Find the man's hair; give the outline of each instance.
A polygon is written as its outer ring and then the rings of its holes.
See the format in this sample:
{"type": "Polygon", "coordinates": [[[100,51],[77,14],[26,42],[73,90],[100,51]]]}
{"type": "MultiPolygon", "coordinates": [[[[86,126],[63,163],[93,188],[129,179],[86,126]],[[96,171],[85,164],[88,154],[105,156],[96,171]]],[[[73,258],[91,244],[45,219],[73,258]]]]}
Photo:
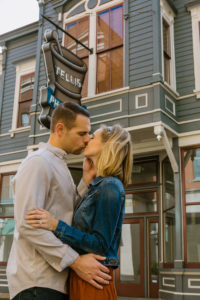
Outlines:
{"type": "Polygon", "coordinates": [[[97,173],[103,177],[112,176],[117,176],[122,181],[125,186],[127,186],[130,180],[132,170],[133,160],[131,139],[130,134],[123,128],[117,124],[111,127],[101,126],[102,130],[101,133],[101,138],[104,145],[102,150],[97,160],[97,173]]]}
{"type": "Polygon", "coordinates": [[[63,123],[67,129],[71,129],[73,127],[76,120],[77,115],[82,115],[87,117],[88,118],[90,117],[89,113],[86,109],[75,103],[71,102],[66,102],[68,103],[65,103],[58,105],[54,111],[53,110],[51,121],[51,132],[54,132],[57,123],[63,123]]]}

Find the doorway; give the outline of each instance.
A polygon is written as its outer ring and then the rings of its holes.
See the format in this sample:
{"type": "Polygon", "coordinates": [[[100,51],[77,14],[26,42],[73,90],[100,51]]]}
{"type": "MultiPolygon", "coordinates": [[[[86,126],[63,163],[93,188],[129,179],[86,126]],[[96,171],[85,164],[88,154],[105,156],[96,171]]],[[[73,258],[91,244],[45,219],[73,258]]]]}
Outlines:
{"type": "Polygon", "coordinates": [[[116,282],[117,292],[119,296],[130,297],[141,297],[158,298],[159,281],[158,280],[158,257],[159,253],[158,228],[158,217],[139,216],[141,217],[125,219],[122,228],[122,241],[119,252],[120,260],[120,266],[116,272],[116,282]]]}

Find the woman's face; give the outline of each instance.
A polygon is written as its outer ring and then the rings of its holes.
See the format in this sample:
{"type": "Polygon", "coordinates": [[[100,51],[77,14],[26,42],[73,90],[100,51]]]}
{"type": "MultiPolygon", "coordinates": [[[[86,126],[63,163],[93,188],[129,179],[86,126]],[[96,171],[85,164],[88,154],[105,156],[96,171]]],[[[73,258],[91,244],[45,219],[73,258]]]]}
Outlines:
{"type": "Polygon", "coordinates": [[[102,141],[101,132],[102,134],[102,129],[98,129],[93,133],[91,138],[86,147],[83,153],[84,155],[85,156],[89,158],[97,158],[98,156],[101,152],[103,148],[104,143],[102,141]]]}

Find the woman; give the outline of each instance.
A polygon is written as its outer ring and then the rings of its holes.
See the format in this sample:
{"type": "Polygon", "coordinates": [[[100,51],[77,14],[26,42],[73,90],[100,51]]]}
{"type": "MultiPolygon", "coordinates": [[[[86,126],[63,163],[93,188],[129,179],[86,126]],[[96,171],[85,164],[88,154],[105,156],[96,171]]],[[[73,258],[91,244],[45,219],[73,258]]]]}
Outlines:
{"type": "MultiPolygon", "coordinates": [[[[109,268],[113,278],[113,269],[119,266],[118,249],[120,244],[122,223],[123,222],[125,206],[125,194],[123,184],[126,186],[130,178],[132,166],[132,159],[131,142],[129,133],[119,125],[115,125],[112,127],[107,127],[103,126],[95,132],[84,151],[84,156],[92,161],[96,172],[96,177],[89,186],[87,192],[79,204],[74,213],[72,227],[64,222],[56,219],[43,209],[39,209],[28,213],[26,218],[28,224],[34,227],[52,230],[56,236],[76,250],[79,254],[91,253],[95,253],[106,257],[106,260],[102,262],[109,268]]],[[[69,294],[71,300],[83,300],[87,299],[94,300],[116,300],[117,298],[115,286],[113,281],[102,290],[98,290],[78,277],[74,271],[70,272],[70,285],[69,294]]]]}

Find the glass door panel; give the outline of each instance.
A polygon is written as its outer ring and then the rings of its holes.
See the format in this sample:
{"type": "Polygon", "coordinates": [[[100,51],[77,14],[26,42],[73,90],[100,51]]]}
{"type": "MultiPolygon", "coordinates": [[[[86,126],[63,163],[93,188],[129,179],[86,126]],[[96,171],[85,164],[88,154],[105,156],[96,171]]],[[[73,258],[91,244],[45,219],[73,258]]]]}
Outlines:
{"type": "Polygon", "coordinates": [[[156,298],[158,297],[159,283],[158,285],[159,281],[158,282],[159,277],[158,262],[159,262],[158,257],[158,249],[159,245],[158,238],[158,221],[155,217],[154,219],[149,219],[148,222],[148,232],[149,252],[149,267],[148,265],[149,273],[149,294],[150,298],[156,298]]]}
{"type": "Polygon", "coordinates": [[[143,297],[144,295],[144,230],[143,219],[133,219],[135,220],[125,219],[122,229],[122,242],[120,248],[120,268],[117,269],[116,276],[116,283],[118,295],[128,296],[143,297]]]}

